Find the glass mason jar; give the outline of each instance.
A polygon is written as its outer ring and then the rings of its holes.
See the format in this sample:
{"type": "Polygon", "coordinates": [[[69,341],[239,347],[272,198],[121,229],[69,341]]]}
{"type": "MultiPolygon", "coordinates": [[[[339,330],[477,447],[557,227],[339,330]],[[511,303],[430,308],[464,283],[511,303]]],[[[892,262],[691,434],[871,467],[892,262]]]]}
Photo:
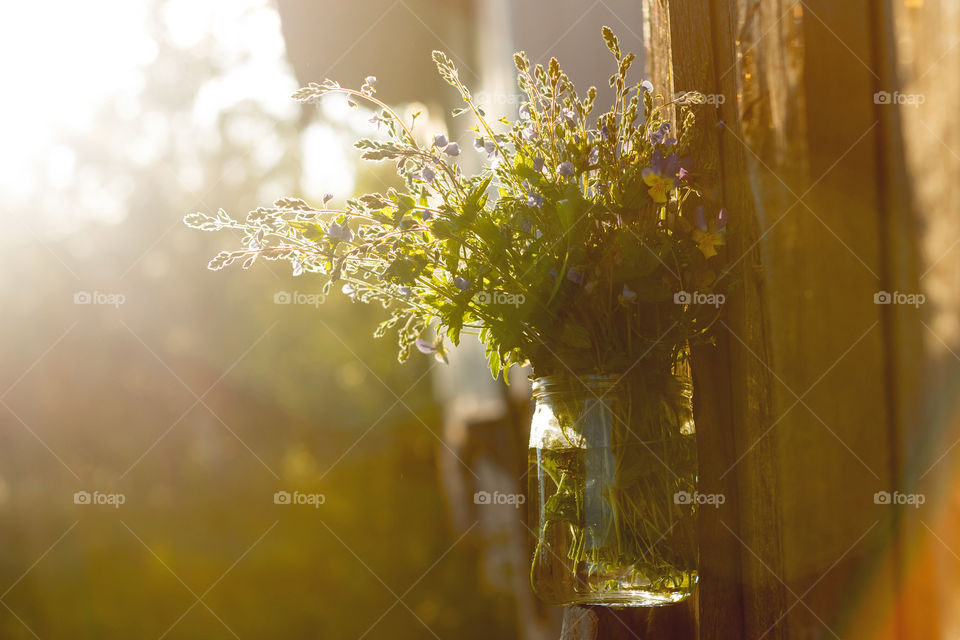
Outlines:
{"type": "Polygon", "coordinates": [[[619,606],[653,606],[681,601],[692,594],[697,578],[696,500],[697,456],[692,407],[692,385],[688,376],[575,376],[536,377],[532,388],[536,404],[531,426],[529,457],[529,483],[530,527],[536,537],[531,569],[531,582],[537,597],[551,604],[601,604],[619,606]]]}

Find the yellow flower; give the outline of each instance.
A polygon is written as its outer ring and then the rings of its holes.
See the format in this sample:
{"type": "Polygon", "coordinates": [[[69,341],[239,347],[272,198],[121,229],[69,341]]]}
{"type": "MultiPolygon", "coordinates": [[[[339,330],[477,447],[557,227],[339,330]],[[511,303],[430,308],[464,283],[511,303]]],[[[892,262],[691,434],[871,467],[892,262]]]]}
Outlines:
{"type": "Polygon", "coordinates": [[[717,255],[716,246],[725,245],[724,232],[710,231],[705,232],[695,228],[692,234],[692,238],[697,244],[699,249],[707,259],[717,255]]]}
{"type": "Polygon", "coordinates": [[[703,206],[697,208],[695,218],[695,226],[691,233],[691,237],[705,257],[709,259],[717,254],[716,247],[725,244],[726,219],[727,215],[726,209],[720,209],[716,217],[708,222],[705,217],[703,206]]]}
{"type": "Polygon", "coordinates": [[[675,182],[675,178],[671,177],[662,177],[653,172],[648,172],[644,177],[645,184],[651,188],[647,191],[653,200],[658,203],[667,203],[669,192],[674,188],[675,182]]]}

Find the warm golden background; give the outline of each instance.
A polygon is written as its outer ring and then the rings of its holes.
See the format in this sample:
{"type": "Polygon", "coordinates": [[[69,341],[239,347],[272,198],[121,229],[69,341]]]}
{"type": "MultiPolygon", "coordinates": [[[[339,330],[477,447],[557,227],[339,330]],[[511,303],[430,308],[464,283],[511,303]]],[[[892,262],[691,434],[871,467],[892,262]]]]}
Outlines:
{"type": "MultiPolygon", "coordinates": [[[[390,167],[359,167],[351,141],[376,132],[365,115],[335,101],[304,110],[288,97],[302,83],[332,78],[357,87],[372,73],[385,100],[427,107],[424,137],[448,130],[444,119],[453,99],[429,60],[433,48],[449,50],[476,91],[485,91],[491,110],[516,111],[510,51],[526,47],[536,62],[565,53],[574,76],[604,79],[609,71],[599,25],[617,25],[626,47],[639,49],[639,10],[622,1],[590,8],[560,2],[547,26],[528,34],[517,27],[535,8],[467,2],[270,2],[266,0],[96,0],[84,3],[44,0],[0,6],[0,222],[0,634],[0,638],[464,638],[557,637],[556,615],[535,604],[527,588],[523,509],[474,505],[473,492],[484,487],[519,491],[526,402],[514,401],[466,356],[453,383],[420,353],[400,367],[393,341],[371,338],[379,313],[336,295],[315,306],[274,304],[279,293],[320,294],[322,280],[292,277],[286,265],[261,264],[251,271],[207,272],[206,260],[239,239],[188,230],[180,221],[187,212],[226,209],[236,216],[286,194],[317,200],[329,191],[340,199],[361,189],[379,190],[392,179],[390,167]],[[277,490],[324,494],[321,508],[273,504],[277,490]],[[124,494],[121,507],[74,504],[76,491],[124,494]],[[475,426],[470,437],[456,436],[458,425],[475,426]]],[[[458,120],[451,134],[472,155],[471,140],[458,120]]]]}

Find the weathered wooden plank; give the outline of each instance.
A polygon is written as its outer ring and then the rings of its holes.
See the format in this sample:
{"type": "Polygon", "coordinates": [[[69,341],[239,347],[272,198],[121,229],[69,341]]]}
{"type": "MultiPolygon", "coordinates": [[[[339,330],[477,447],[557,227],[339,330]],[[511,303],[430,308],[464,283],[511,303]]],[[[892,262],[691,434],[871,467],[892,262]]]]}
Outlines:
{"type": "MultiPolygon", "coordinates": [[[[720,335],[717,347],[698,348],[693,354],[699,458],[699,490],[704,493],[725,495],[725,502],[720,509],[702,509],[699,514],[700,566],[699,597],[699,637],[703,639],[743,637],[743,583],[741,567],[741,508],[736,474],[723,475],[736,459],[733,434],[745,421],[734,413],[734,396],[745,396],[746,381],[753,372],[745,371],[731,377],[729,336],[720,335]]],[[[719,78],[718,57],[728,61],[733,55],[733,39],[728,14],[715,18],[716,13],[694,3],[675,3],[670,6],[669,19],[672,45],[673,95],[696,90],[707,94],[716,107],[704,106],[698,110],[699,124],[703,133],[695,153],[702,168],[721,177],[716,187],[719,199],[736,211],[738,220],[755,214],[744,189],[745,165],[742,156],[722,157],[720,120],[728,120],[736,127],[734,77],[719,78]],[[727,117],[721,115],[724,110],[731,112],[727,117]]],[[[776,530],[767,519],[761,527],[765,535],[776,530]]],[[[750,225],[738,224],[736,228],[749,229],[750,225]]]]}

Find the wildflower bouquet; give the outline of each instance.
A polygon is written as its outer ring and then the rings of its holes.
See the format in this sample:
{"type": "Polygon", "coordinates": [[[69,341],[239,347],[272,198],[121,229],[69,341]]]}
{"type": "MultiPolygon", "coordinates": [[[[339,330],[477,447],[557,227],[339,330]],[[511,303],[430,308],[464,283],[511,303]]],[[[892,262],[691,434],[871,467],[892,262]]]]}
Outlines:
{"type": "Polygon", "coordinates": [[[243,233],[242,249],[220,252],[208,265],[216,270],[238,261],[247,269],[259,259],[289,261],[295,274],[318,272],[356,301],[381,303],[390,315],[375,333],[397,330],[401,362],[414,348],[443,357],[446,340],[457,345],[463,332],[476,332],[485,344],[493,376],[515,364],[531,363],[535,374],[624,371],[639,359],[669,363],[692,341],[705,338],[717,314],[716,306],[689,304],[691,294],[710,295],[716,286],[715,247],[724,243],[725,213],[704,200],[696,167],[686,156],[694,136],[694,105],[703,101],[701,94],[686,93],[673,102],[659,104],[649,81],[631,86],[626,78],[635,56],[622,54],[615,34],[605,27],[602,34],[619,67],[609,82],[616,92],[613,106],[590,123],[597,91],[593,87],[581,98],[555,59],[532,69],[524,53],[515,54],[519,85],[526,97],[516,120],[489,121],[445,53],[432,54],[440,75],[459,92],[465,104],[453,116],[470,115],[475,121],[473,146],[491,161],[476,175],[466,176],[457,162],[465,150],[442,133],[423,145],[413,131],[417,113],[407,123],[375,94],[375,78],[369,77],[358,91],[329,80],[301,88],[293,97],[308,103],[336,93],[374,106],[373,121],[387,137],[358,140],[364,160],[395,162],[405,188],[365,194],[332,208],[327,197],[319,209],[293,197],[251,212],[240,222],[221,211],[214,217],[194,212],[185,223],[201,230],[237,229],[243,233]],[[674,103],[679,107],[679,127],[665,119],[674,103]],[[434,338],[423,337],[430,327],[434,338]]]}
{"type": "Polygon", "coordinates": [[[724,244],[726,212],[709,199],[703,173],[689,157],[695,135],[695,108],[705,97],[692,91],[667,101],[647,81],[632,85],[626,78],[635,56],[622,53],[614,33],[604,27],[602,35],[618,66],[610,81],[615,100],[609,110],[594,116],[595,87],[580,96],[556,60],[532,68],[524,53],[515,54],[519,86],[525,96],[516,120],[488,118],[445,53],[432,54],[441,77],[457,91],[465,104],[452,115],[472,117],[472,146],[489,160],[475,176],[461,170],[462,145],[442,132],[425,139],[414,134],[417,112],[406,120],[377,97],[373,76],[355,91],[328,80],[299,89],[293,97],[308,103],[336,93],[373,106],[372,120],[382,135],[356,142],[365,160],[395,162],[403,187],[358,196],[334,207],[327,197],[318,208],[296,198],[284,198],[237,221],[224,213],[187,215],[186,224],[203,230],[235,229],[243,232],[242,249],[220,252],[208,265],[216,270],[238,261],[247,269],[259,259],[289,261],[295,275],[318,272],[355,301],[380,303],[389,315],[375,333],[398,332],[400,361],[414,349],[445,359],[445,342],[457,344],[464,333],[476,333],[483,342],[494,377],[518,364],[532,364],[538,406],[531,431],[531,502],[538,538],[530,575],[538,595],[551,602],[654,604],[687,598],[697,578],[695,504],[675,497],[695,493],[697,465],[686,358],[690,343],[708,340],[722,301],[723,278],[719,276],[717,247],[724,244]]]}

